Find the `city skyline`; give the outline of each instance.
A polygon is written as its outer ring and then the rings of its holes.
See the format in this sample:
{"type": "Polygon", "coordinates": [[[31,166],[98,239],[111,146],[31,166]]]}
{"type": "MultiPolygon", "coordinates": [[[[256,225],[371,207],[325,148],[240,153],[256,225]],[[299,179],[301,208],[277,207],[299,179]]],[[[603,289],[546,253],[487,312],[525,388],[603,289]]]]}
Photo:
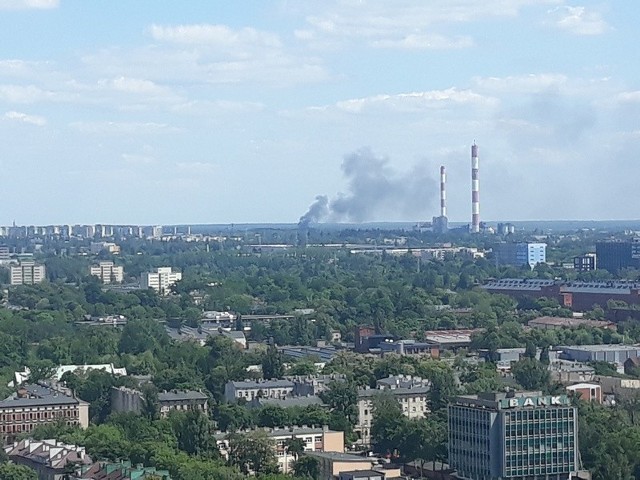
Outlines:
{"type": "Polygon", "coordinates": [[[319,194],[341,208],[329,221],[428,221],[439,212],[438,168],[447,167],[447,212],[452,222],[471,222],[470,145],[480,146],[481,220],[638,219],[633,205],[640,199],[634,184],[640,169],[633,159],[640,146],[640,78],[630,50],[637,41],[636,10],[630,2],[542,0],[373,1],[333,0],[322,2],[263,1],[229,2],[196,0],[183,3],[113,1],[108,6],[77,0],[0,0],[0,164],[4,172],[1,224],[42,225],[63,223],[150,224],[296,223],[319,194]]]}

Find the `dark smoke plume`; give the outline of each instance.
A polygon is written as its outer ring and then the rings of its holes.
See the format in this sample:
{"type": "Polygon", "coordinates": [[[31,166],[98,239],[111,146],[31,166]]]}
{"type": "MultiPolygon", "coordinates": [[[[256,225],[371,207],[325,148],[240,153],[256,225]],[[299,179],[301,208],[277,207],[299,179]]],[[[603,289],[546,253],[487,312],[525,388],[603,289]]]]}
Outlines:
{"type": "Polygon", "coordinates": [[[408,172],[398,172],[389,165],[389,159],[382,157],[376,157],[370,149],[364,148],[345,156],[341,168],[348,183],[348,191],[337,196],[329,201],[326,196],[318,196],[305,215],[300,219],[300,223],[306,226],[310,223],[325,220],[337,222],[345,221],[360,222],[383,219],[390,220],[413,219],[426,213],[436,192],[436,183],[424,168],[415,167],[408,172]]]}
{"type": "Polygon", "coordinates": [[[320,221],[328,215],[329,211],[328,203],[329,203],[328,197],[325,195],[317,195],[315,200],[309,208],[307,212],[300,218],[298,225],[300,227],[308,227],[310,223],[316,223],[320,221]]]}

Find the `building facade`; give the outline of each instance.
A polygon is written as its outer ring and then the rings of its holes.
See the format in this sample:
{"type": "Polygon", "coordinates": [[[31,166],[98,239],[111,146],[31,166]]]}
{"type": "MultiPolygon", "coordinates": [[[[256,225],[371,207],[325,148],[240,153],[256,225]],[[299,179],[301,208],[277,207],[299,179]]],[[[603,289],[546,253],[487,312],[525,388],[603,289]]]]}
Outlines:
{"type": "Polygon", "coordinates": [[[597,269],[597,258],[596,254],[592,253],[586,253],[588,254],[581,255],[574,257],[573,261],[574,269],[580,272],[592,271],[597,269]]]}
{"type": "MultiPolygon", "coordinates": [[[[185,390],[161,391],[158,395],[159,413],[162,418],[166,418],[171,411],[199,411],[206,414],[208,411],[208,396],[199,391],[185,390]]],[[[113,387],[111,391],[111,409],[115,412],[141,412],[144,404],[144,396],[142,392],[135,389],[124,387],[113,387]]]]}
{"type": "Polygon", "coordinates": [[[10,268],[10,285],[31,285],[41,283],[46,277],[46,270],[44,265],[38,264],[30,260],[21,260],[18,265],[12,265],[10,268]]]}
{"type": "Polygon", "coordinates": [[[640,239],[635,239],[628,241],[608,241],[596,243],[596,255],[598,264],[598,268],[604,269],[610,272],[614,273],[626,268],[640,268],[640,239]]]}
{"type": "MultiPolygon", "coordinates": [[[[301,439],[304,444],[304,452],[344,452],[344,432],[331,430],[327,427],[310,427],[302,426],[297,427],[265,429],[266,435],[273,443],[280,471],[285,474],[290,474],[293,470],[293,464],[297,458],[286,450],[288,441],[294,438],[301,439]]],[[[229,455],[230,442],[228,433],[217,433],[214,434],[220,453],[223,458],[228,459],[229,455]]]]}
{"type": "Polygon", "coordinates": [[[546,263],[546,243],[530,242],[519,242],[517,243],[499,243],[494,248],[495,260],[498,265],[502,265],[523,266],[528,265],[531,269],[540,263],[546,263]]]}
{"type": "Polygon", "coordinates": [[[496,480],[509,479],[532,480],[569,480],[579,469],[577,410],[566,395],[556,396],[545,396],[538,392],[511,392],[506,394],[492,393],[457,397],[448,407],[449,421],[449,464],[456,469],[460,478],[471,480],[496,480]]]}
{"type": "Polygon", "coordinates": [[[89,404],[81,400],[60,391],[36,385],[28,385],[22,387],[14,394],[0,402],[0,438],[3,444],[12,443],[20,435],[31,432],[35,428],[40,425],[53,423],[62,420],[69,425],[77,425],[83,428],[87,428],[89,424],[89,404]]]}
{"type": "Polygon", "coordinates": [[[358,444],[368,447],[371,443],[371,427],[374,416],[374,403],[377,395],[386,394],[392,395],[400,405],[403,415],[411,419],[418,419],[423,418],[429,413],[428,398],[430,388],[428,382],[421,379],[405,379],[399,381],[400,377],[391,377],[380,381],[377,389],[362,389],[358,391],[357,402],[358,417],[354,430],[359,436],[358,444]]]}
{"type": "Polygon", "coordinates": [[[69,469],[76,470],[92,464],[91,458],[87,455],[84,447],[65,444],[54,439],[49,439],[38,441],[30,439],[25,439],[4,447],[4,452],[12,462],[28,467],[36,471],[39,480],[64,480],[69,478],[69,469]]]}
{"type": "Polygon", "coordinates": [[[259,380],[231,381],[226,384],[224,396],[226,401],[231,402],[238,401],[242,399],[249,402],[255,398],[274,398],[281,399],[293,396],[295,385],[291,380],[275,380],[259,380]]]}
{"type": "Polygon", "coordinates": [[[90,275],[98,277],[103,284],[120,283],[124,280],[124,271],[122,266],[116,266],[112,261],[105,261],[103,262],[99,262],[99,264],[90,266],[89,271],[90,275]]]}
{"type": "Polygon", "coordinates": [[[170,287],[182,279],[182,272],[173,272],[171,267],[160,267],[151,272],[146,272],[141,275],[141,286],[144,290],[150,288],[162,295],[167,295],[170,291],[170,287]]]}

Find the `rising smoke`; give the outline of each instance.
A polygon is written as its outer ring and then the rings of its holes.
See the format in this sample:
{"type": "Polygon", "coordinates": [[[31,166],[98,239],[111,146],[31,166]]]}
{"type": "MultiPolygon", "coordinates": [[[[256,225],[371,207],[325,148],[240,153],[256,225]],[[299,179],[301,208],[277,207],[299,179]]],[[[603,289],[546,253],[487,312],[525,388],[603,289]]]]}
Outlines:
{"type": "Polygon", "coordinates": [[[369,148],[363,148],[345,157],[341,166],[343,174],[347,181],[348,189],[346,193],[338,193],[336,197],[330,200],[327,196],[319,195],[300,220],[299,225],[303,227],[322,221],[343,222],[360,222],[376,220],[400,220],[413,219],[426,213],[429,209],[436,192],[436,182],[427,172],[426,167],[415,167],[407,172],[397,172],[389,163],[388,158],[375,156],[369,148]]]}

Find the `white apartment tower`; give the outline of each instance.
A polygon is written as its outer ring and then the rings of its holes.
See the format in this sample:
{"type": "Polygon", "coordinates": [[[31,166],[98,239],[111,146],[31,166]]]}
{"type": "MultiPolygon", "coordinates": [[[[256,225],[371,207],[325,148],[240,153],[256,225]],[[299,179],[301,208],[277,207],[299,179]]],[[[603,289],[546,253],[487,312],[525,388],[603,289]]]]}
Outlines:
{"type": "Polygon", "coordinates": [[[98,277],[103,284],[117,283],[121,283],[124,278],[123,266],[117,266],[111,261],[103,261],[96,265],[90,266],[90,275],[98,277]]]}
{"type": "Polygon", "coordinates": [[[10,267],[10,285],[21,285],[25,284],[30,285],[40,283],[45,279],[46,272],[44,265],[37,264],[33,261],[29,260],[22,260],[16,265],[10,267]]]}
{"type": "Polygon", "coordinates": [[[156,291],[161,295],[165,295],[169,293],[170,287],[182,279],[182,272],[173,272],[171,267],[160,267],[151,272],[146,272],[141,275],[141,286],[144,290],[150,288],[156,291]]]}

